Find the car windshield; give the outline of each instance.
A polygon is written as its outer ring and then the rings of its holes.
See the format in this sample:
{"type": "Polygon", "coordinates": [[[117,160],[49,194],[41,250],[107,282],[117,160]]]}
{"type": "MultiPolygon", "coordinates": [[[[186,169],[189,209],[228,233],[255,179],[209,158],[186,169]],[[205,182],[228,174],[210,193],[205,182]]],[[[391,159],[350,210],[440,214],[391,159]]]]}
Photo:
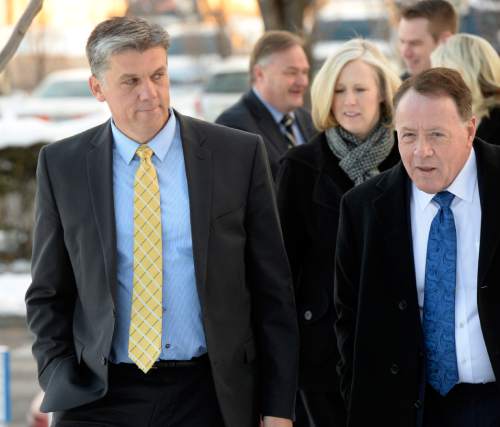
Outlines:
{"type": "Polygon", "coordinates": [[[388,23],[382,19],[368,19],[364,20],[318,20],[315,31],[315,36],[316,40],[348,40],[354,37],[361,37],[367,39],[371,38],[380,39],[387,39],[390,33],[390,29],[388,23]]]}
{"type": "Polygon", "coordinates": [[[241,71],[237,72],[230,72],[215,74],[207,83],[205,90],[205,92],[210,93],[242,93],[246,91],[249,87],[249,76],[247,71],[241,71]]]}
{"type": "Polygon", "coordinates": [[[55,98],[78,97],[92,97],[87,80],[67,80],[65,81],[56,81],[45,84],[38,89],[34,91],[33,96],[41,98],[55,98]]]}

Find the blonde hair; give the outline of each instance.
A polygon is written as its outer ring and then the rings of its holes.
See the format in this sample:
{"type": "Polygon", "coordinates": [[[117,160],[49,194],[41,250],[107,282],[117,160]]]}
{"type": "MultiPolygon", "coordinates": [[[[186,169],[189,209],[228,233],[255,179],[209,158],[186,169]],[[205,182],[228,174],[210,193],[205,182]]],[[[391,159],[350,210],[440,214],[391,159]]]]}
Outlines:
{"type": "Polygon", "coordinates": [[[431,56],[432,67],[438,66],[452,68],[459,72],[472,93],[472,112],[479,121],[484,117],[489,115],[489,110],[495,106],[500,104],[500,59],[494,48],[485,39],[474,35],[461,33],[450,37],[443,43],[435,49],[431,56]]]}
{"type": "Polygon", "coordinates": [[[385,125],[392,126],[393,110],[392,97],[401,83],[400,79],[390,66],[387,59],[373,43],[365,40],[356,38],[344,43],[341,48],[328,58],[326,60],[314,79],[311,89],[312,111],[313,122],[318,130],[322,131],[339,125],[332,112],[332,106],[334,99],[334,90],[341,71],[347,63],[359,59],[372,66],[377,73],[380,93],[383,100],[381,104],[381,116],[385,125]]]}

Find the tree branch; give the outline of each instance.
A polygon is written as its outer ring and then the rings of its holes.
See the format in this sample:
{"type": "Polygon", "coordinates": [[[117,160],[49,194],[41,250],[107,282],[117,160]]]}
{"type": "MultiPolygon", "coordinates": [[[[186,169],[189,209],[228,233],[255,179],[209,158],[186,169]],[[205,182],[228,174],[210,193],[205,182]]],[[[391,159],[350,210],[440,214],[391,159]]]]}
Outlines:
{"type": "Polygon", "coordinates": [[[5,67],[17,50],[27,31],[36,15],[39,13],[43,6],[43,0],[31,0],[20,19],[17,23],[7,43],[0,53],[0,72],[2,72],[5,67]]]}

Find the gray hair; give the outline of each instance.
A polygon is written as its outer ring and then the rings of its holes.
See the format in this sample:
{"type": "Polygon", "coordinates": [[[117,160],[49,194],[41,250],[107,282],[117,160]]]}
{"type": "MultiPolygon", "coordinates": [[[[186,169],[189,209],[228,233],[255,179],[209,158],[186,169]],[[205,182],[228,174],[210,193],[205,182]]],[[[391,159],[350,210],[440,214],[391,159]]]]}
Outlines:
{"type": "Polygon", "coordinates": [[[169,35],[162,27],[156,24],[152,24],[144,19],[135,17],[113,17],[98,24],[94,29],[87,40],[86,53],[92,74],[97,78],[101,78],[103,73],[108,67],[109,58],[113,55],[130,49],[142,52],[155,47],[162,47],[167,51],[170,44],[169,35]]]}

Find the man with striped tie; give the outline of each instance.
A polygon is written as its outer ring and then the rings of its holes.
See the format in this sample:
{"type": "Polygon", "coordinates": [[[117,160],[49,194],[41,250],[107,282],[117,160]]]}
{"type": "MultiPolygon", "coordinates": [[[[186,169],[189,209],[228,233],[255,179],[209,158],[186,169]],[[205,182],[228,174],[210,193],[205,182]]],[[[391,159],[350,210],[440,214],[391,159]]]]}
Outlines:
{"type": "Polygon", "coordinates": [[[87,42],[87,54],[91,68],[90,87],[97,100],[108,104],[112,117],[107,123],[42,149],[39,158],[31,285],[26,296],[28,323],[36,338],[32,349],[39,367],[39,382],[46,393],[40,409],[54,412],[54,426],[187,427],[257,427],[261,421],[265,427],[291,427],[297,378],[298,334],[289,268],[282,240],[264,144],[259,136],[195,120],[170,109],[167,51],[170,42],[165,30],[142,19],[126,17],[105,20],[94,29],[87,42]]]}
{"type": "Polygon", "coordinates": [[[341,214],[337,244],[335,305],[338,313],[336,329],[341,361],[339,367],[341,387],[348,409],[348,427],[381,425],[389,427],[491,427],[500,425],[500,390],[497,379],[500,375],[500,201],[498,190],[500,179],[500,148],[475,138],[476,120],[472,113],[472,94],[457,71],[434,67],[406,80],[394,96],[395,123],[402,162],[345,195],[341,203],[341,214]]]}
{"type": "Polygon", "coordinates": [[[270,161],[272,173],[276,177],[281,157],[290,147],[305,143],[314,135],[315,131],[310,114],[303,108],[304,98],[309,82],[309,63],[303,47],[304,43],[301,38],[287,31],[268,31],[257,41],[253,49],[250,60],[250,72],[252,88],[234,105],[228,108],[216,119],[216,123],[258,134],[263,138],[270,161]]]}

